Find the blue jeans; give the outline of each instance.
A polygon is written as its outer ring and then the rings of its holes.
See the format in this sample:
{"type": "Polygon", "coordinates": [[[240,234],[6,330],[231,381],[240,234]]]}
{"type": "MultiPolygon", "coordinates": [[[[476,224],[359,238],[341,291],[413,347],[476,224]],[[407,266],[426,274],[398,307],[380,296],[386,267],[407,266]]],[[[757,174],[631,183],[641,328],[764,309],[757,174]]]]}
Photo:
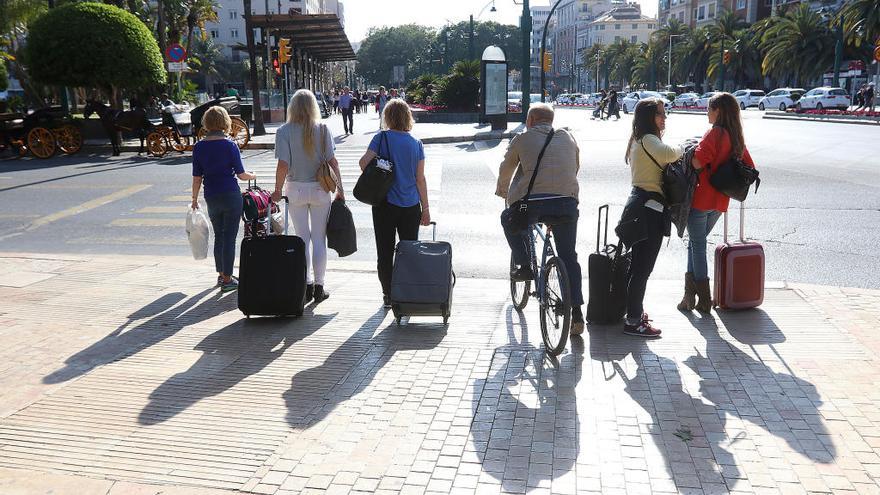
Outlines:
{"type": "MultiPolygon", "coordinates": [[[[577,199],[571,198],[557,198],[533,201],[529,203],[529,223],[542,222],[551,226],[555,240],[557,255],[564,262],[568,275],[572,302],[572,306],[579,306],[583,305],[582,282],[582,271],[577,259],[576,245],[577,225],[579,215],[577,199]]],[[[509,245],[511,249],[514,263],[520,266],[528,266],[530,263],[527,245],[528,238],[523,231],[513,230],[504,220],[506,215],[502,214],[502,226],[509,245]]]]}
{"type": "Polygon", "coordinates": [[[241,217],[243,204],[241,192],[226,192],[204,198],[207,204],[209,217],[213,227],[215,237],[214,250],[214,255],[216,271],[224,275],[232,275],[235,258],[236,241],[241,217]]]}
{"type": "Polygon", "coordinates": [[[695,281],[709,280],[707,257],[707,238],[720,217],[722,213],[716,210],[701,210],[692,208],[689,214],[687,228],[689,237],[688,248],[688,252],[687,271],[693,273],[695,281]]]}

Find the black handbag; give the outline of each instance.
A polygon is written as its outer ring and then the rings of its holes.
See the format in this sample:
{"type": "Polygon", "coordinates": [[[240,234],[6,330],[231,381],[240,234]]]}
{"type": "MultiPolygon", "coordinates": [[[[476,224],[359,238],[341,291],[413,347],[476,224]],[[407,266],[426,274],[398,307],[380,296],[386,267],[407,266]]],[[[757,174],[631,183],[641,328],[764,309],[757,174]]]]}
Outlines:
{"type": "Polygon", "coordinates": [[[657,161],[647,150],[641,139],[639,142],[645,152],[661,171],[662,177],[662,186],[663,194],[668,206],[673,206],[681,204],[687,199],[690,182],[684,171],[679,167],[669,163],[664,169],[657,161]]]}
{"type": "Polygon", "coordinates": [[[376,155],[368,164],[360,176],[354,188],[353,193],[356,199],[368,205],[377,206],[383,204],[386,200],[387,195],[394,182],[394,165],[390,157],[390,150],[387,140],[385,130],[381,134],[381,138],[379,146],[379,151],[376,155]],[[381,155],[383,142],[387,151],[387,158],[381,155]]]}
{"type": "Polygon", "coordinates": [[[760,184],[759,171],[754,168],[747,165],[739,157],[731,156],[732,157],[716,169],[711,175],[709,181],[714,188],[723,194],[733,199],[743,202],[747,198],[750,186],[754,183],[756,193],[760,184]]]}
{"type": "Polygon", "coordinates": [[[503,221],[515,231],[521,231],[526,229],[529,224],[528,217],[529,197],[533,188],[539,167],[545,152],[556,130],[551,129],[543,146],[539,154],[525,196],[511,204],[505,211],[503,217],[503,221]]]}
{"type": "Polygon", "coordinates": [[[337,199],[332,202],[328,219],[327,227],[326,231],[328,248],[336,250],[340,258],[345,257],[357,252],[357,238],[356,229],[351,212],[346,205],[344,200],[337,199]]]}

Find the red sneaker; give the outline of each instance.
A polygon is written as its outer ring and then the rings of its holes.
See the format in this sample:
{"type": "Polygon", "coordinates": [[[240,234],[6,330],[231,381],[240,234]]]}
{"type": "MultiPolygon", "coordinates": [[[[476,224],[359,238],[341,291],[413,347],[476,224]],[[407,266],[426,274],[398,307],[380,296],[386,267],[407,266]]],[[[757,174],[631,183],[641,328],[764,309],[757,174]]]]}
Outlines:
{"type": "Polygon", "coordinates": [[[643,313],[642,317],[639,323],[635,325],[631,325],[625,322],[623,333],[630,335],[648,338],[656,338],[661,336],[661,330],[652,326],[650,322],[653,321],[648,318],[647,313],[643,313]]]}

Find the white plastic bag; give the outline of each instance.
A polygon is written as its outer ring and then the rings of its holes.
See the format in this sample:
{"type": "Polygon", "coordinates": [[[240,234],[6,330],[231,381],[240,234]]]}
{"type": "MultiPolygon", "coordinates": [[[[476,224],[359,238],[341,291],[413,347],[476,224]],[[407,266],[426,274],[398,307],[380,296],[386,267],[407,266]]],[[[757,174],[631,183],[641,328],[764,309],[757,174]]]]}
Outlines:
{"type": "Polygon", "coordinates": [[[211,233],[211,226],[209,221],[205,214],[199,209],[191,209],[188,210],[186,218],[186,231],[193,256],[195,260],[202,260],[207,258],[209,241],[211,233]]]}

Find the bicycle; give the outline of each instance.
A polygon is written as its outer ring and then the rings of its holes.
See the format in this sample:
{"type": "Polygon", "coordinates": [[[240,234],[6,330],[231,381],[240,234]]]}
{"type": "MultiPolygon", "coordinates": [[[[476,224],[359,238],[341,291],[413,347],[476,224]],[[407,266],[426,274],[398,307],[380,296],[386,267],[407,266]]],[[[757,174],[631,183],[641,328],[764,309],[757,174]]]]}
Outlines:
{"type": "MultiPolygon", "coordinates": [[[[552,228],[540,222],[529,226],[527,230],[528,248],[534,280],[520,281],[510,279],[510,288],[513,305],[520,312],[526,307],[530,296],[535,298],[539,305],[541,330],[546,352],[552,356],[557,356],[564,350],[569,336],[571,317],[571,301],[569,280],[564,262],[557,256],[552,239],[552,228]],[[539,240],[543,242],[541,253],[541,263],[538,264],[536,245],[539,240]],[[535,291],[531,292],[532,281],[535,286],[535,291]]],[[[516,267],[511,256],[511,271],[516,267]]]]}

